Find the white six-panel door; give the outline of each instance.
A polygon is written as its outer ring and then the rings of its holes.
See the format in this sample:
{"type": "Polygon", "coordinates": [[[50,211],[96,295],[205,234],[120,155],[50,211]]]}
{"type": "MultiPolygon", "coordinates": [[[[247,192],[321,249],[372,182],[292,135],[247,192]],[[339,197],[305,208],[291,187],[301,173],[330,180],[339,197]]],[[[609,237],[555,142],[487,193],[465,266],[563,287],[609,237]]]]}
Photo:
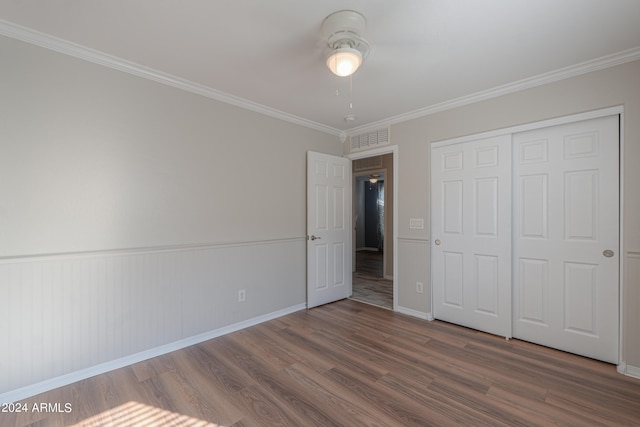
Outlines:
{"type": "Polygon", "coordinates": [[[514,138],[514,264],[514,337],[613,363],[618,363],[619,249],[619,192],[618,185],[619,133],[617,115],[516,134],[514,138]]]}
{"type": "Polygon", "coordinates": [[[511,219],[510,214],[511,204],[510,135],[433,148],[431,160],[432,182],[432,280],[434,317],[507,337],[511,337],[511,219]]]}
{"type": "Polygon", "coordinates": [[[618,363],[619,293],[619,117],[615,115],[479,140],[432,146],[431,153],[432,274],[433,312],[435,318],[504,336],[510,336],[612,363],[618,363]]]}
{"type": "Polygon", "coordinates": [[[308,151],[307,156],[307,307],[310,308],[349,297],[352,292],[352,251],[351,247],[352,187],[351,161],[346,158],[308,151]]]}

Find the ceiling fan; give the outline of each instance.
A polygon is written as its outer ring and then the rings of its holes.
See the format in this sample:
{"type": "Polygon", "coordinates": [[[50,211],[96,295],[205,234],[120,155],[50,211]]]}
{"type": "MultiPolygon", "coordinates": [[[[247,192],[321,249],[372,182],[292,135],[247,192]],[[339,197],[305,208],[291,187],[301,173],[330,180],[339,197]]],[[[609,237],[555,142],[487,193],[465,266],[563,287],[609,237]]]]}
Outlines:
{"type": "Polygon", "coordinates": [[[342,77],[351,75],[357,71],[371,51],[371,47],[364,37],[364,32],[366,28],[366,18],[361,14],[352,10],[342,10],[333,13],[326,17],[322,24],[322,31],[331,52],[326,62],[327,67],[335,74],[342,77]]]}

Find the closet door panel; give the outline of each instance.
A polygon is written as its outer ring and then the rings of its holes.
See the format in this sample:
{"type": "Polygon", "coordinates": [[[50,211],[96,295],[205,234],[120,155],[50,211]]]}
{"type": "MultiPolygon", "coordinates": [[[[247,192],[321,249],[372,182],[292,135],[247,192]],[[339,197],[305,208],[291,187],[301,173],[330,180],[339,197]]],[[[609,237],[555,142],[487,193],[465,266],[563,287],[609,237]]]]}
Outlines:
{"type": "Polygon", "coordinates": [[[432,148],[432,277],[434,309],[434,317],[440,319],[507,337],[511,336],[511,180],[511,138],[509,135],[432,148]]]}
{"type": "Polygon", "coordinates": [[[618,363],[619,297],[619,165],[619,132],[617,115],[514,134],[514,231],[514,337],[613,363],[618,363]]]}

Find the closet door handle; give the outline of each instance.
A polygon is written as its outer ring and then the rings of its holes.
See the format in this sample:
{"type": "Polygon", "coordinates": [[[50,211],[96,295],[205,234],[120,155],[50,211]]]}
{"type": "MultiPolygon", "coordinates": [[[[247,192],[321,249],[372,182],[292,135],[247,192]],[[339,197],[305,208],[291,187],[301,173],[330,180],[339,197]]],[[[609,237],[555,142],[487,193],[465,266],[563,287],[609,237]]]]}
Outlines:
{"type": "Polygon", "coordinates": [[[436,239],[434,243],[435,243],[435,245],[439,246],[441,243],[442,242],[438,239],[436,239]]]}
{"type": "Polygon", "coordinates": [[[608,250],[608,249],[603,251],[603,255],[606,257],[613,257],[614,255],[614,251],[612,250],[608,250]]]}

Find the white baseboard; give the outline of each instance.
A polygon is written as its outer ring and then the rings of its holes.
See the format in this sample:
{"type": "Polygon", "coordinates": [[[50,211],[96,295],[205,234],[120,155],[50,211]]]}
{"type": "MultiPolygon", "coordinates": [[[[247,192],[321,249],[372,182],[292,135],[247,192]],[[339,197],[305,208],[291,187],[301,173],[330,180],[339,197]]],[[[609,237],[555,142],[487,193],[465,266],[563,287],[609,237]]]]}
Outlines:
{"type": "Polygon", "coordinates": [[[432,314],[419,311],[405,307],[401,306],[396,306],[395,309],[397,312],[415,317],[422,319],[431,321],[433,318],[432,314]]]}
{"type": "Polygon", "coordinates": [[[18,402],[27,398],[79,381],[165,354],[233,332],[302,310],[306,308],[306,302],[243,321],[164,345],[84,369],[4,393],[0,395],[0,404],[18,402]]]}
{"type": "Polygon", "coordinates": [[[640,379],[640,367],[630,366],[623,362],[617,366],[617,371],[622,374],[628,376],[635,378],[640,379]]]}

